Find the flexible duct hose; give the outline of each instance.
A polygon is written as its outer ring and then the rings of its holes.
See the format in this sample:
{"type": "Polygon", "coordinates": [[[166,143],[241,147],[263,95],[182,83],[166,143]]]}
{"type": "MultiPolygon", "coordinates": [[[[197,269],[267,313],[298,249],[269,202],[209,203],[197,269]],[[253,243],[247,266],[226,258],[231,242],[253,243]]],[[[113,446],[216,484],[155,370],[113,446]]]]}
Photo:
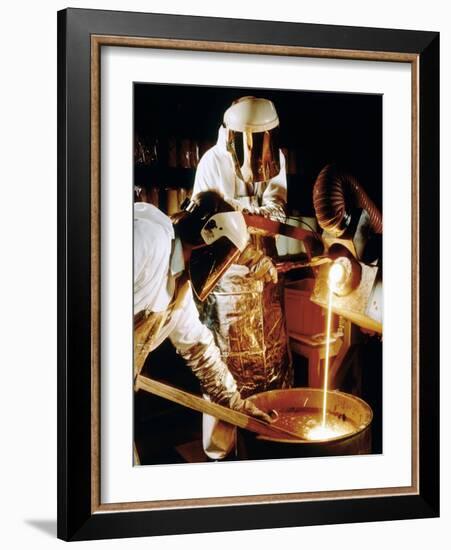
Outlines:
{"type": "Polygon", "coordinates": [[[370,225],[373,231],[378,234],[382,234],[382,216],[378,208],[353,176],[340,171],[332,165],[326,165],[321,171],[316,180],[313,190],[313,202],[317,219],[321,228],[335,236],[340,236],[346,229],[350,220],[350,213],[352,208],[358,208],[366,210],[370,219],[370,225]]]}

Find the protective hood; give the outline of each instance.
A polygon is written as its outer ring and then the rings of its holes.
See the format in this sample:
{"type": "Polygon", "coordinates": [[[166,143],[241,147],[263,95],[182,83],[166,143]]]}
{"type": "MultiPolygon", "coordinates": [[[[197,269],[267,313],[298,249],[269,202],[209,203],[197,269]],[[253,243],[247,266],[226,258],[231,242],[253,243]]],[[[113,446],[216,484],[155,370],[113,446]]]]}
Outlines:
{"type": "Polygon", "coordinates": [[[189,274],[193,290],[200,301],[204,301],[216,285],[218,281],[231,264],[235,262],[248,243],[249,237],[243,215],[239,212],[222,212],[214,215],[207,221],[201,231],[201,235],[205,245],[193,250],[190,257],[189,274]]]}
{"type": "Polygon", "coordinates": [[[226,271],[237,259],[240,254],[240,250],[233,245],[227,238],[223,237],[211,245],[193,250],[191,254],[189,269],[189,275],[193,291],[199,300],[203,302],[214,288],[219,280],[226,271]]]}
{"type": "Polygon", "coordinates": [[[241,98],[233,103],[226,111],[224,115],[224,126],[227,130],[226,139],[226,148],[232,158],[237,176],[247,183],[253,183],[267,181],[276,176],[280,171],[279,148],[279,119],[273,103],[267,99],[248,96],[241,98]]]}

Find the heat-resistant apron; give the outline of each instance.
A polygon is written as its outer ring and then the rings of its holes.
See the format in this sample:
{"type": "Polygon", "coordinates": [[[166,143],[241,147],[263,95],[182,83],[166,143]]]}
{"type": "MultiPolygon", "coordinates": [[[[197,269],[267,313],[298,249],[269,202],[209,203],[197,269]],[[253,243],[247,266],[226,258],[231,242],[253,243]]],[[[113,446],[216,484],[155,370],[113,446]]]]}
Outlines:
{"type": "MultiPolygon", "coordinates": [[[[281,277],[276,284],[256,280],[245,266],[233,264],[222,277],[212,292],[200,307],[201,321],[211,329],[221,353],[222,358],[235,378],[242,397],[246,397],[256,393],[272,389],[291,387],[293,376],[283,309],[283,281],[281,277]]],[[[270,257],[275,255],[275,238],[253,235],[252,240],[254,245],[270,257]]],[[[256,202],[256,197],[242,197],[244,207],[253,198],[256,202]]]]}
{"type": "MultiPolygon", "coordinates": [[[[283,310],[283,279],[279,279],[278,283],[265,283],[252,277],[247,266],[233,264],[222,277],[214,289],[202,304],[198,304],[201,321],[212,330],[222,358],[235,378],[239,392],[243,398],[266,390],[291,387],[294,379],[283,310]]],[[[223,459],[236,447],[236,428],[209,415],[203,414],[203,445],[205,453],[213,460],[223,459]]],[[[254,245],[270,257],[276,254],[275,242],[273,238],[253,234],[252,239],[254,245]]],[[[243,207],[251,205],[258,205],[258,197],[246,197],[236,198],[243,207]]]]}

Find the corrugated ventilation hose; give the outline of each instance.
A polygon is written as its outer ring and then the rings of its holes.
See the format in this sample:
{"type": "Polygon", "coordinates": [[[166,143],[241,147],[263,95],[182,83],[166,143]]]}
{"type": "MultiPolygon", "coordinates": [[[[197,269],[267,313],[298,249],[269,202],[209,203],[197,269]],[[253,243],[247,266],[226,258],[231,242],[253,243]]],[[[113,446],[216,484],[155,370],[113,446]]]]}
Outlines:
{"type": "Polygon", "coordinates": [[[349,223],[351,210],[355,208],[365,209],[369,216],[372,230],[378,234],[382,234],[382,216],[378,208],[353,176],[339,170],[334,165],[326,165],[321,171],[316,180],[313,190],[313,202],[318,223],[322,229],[338,237],[345,231],[349,223]]]}

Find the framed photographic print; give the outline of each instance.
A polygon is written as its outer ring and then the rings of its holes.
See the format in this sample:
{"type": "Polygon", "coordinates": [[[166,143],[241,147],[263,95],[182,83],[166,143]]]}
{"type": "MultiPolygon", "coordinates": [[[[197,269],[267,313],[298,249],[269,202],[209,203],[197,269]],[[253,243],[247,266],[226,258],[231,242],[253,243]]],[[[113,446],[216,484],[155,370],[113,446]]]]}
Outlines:
{"type": "Polygon", "coordinates": [[[439,34],[431,32],[69,9],[58,13],[59,342],[58,401],[58,537],[74,540],[431,517],[439,515],[438,209],[439,73],[439,34]]]}

